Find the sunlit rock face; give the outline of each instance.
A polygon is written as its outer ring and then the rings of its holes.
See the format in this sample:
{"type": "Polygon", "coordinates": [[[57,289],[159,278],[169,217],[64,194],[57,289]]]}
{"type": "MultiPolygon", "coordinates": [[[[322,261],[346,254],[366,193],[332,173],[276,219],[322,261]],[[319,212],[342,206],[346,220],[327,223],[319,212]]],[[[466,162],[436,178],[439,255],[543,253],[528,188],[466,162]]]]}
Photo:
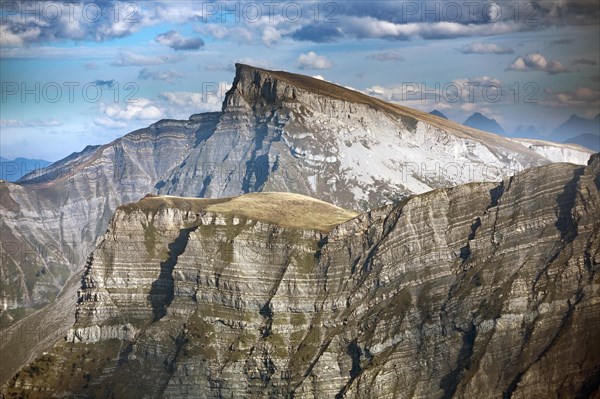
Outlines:
{"type": "MultiPolygon", "coordinates": [[[[496,181],[531,166],[558,161],[584,163],[591,153],[576,146],[534,146],[468,128],[444,119],[379,100],[328,82],[290,73],[271,71],[238,64],[232,88],[226,95],[221,112],[193,115],[187,120],[163,120],[102,146],[90,146],[46,168],[26,176],[17,184],[1,182],[2,203],[0,207],[3,257],[0,287],[3,309],[11,310],[35,307],[53,300],[70,276],[81,271],[88,255],[104,232],[113,213],[119,205],[139,199],[147,193],[213,198],[265,191],[284,191],[309,195],[348,209],[366,210],[398,201],[409,195],[474,181],[496,181]]],[[[16,312],[3,312],[2,322],[11,324],[17,316],[16,312]]]]}
{"type": "Polygon", "coordinates": [[[151,197],[118,209],[99,245],[89,258],[78,295],[76,323],[53,349],[21,370],[5,387],[5,395],[109,397],[176,397],[181,398],[278,397],[417,398],[508,397],[521,398],[588,397],[598,394],[600,307],[600,155],[593,156],[589,165],[555,164],[530,169],[498,183],[473,183],[426,193],[355,216],[334,207],[320,206],[316,222],[300,218],[318,205],[311,199],[287,199],[273,194],[266,203],[255,198],[220,201],[151,197]],[[264,205],[277,203],[264,214],[264,205]]]}

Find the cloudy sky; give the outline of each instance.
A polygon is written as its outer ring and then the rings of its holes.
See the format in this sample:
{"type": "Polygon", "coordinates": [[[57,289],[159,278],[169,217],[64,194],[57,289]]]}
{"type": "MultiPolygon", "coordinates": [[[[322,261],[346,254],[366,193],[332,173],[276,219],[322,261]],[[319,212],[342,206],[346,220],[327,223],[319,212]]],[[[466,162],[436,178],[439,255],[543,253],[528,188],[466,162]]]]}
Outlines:
{"type": "Polygon", "coordinates": [[[521,125],[532,125],[547,133],[574,113],[588,118],[600,111],[599,44],[599,9],[597,0],[475,1],[258,1],[80,2],[1,1],[0,62],[2,97],[0,106],[1,156],[8,158],[20,156],[57,160],[90,144],[102,144],[162,118],[185,118],[194,113],[217,110],[233,78],[235,62],[315,76],[395,102],[427,111],[438,109],[460,123],[475,110],[495,119],[509,132],[521,125]]]}

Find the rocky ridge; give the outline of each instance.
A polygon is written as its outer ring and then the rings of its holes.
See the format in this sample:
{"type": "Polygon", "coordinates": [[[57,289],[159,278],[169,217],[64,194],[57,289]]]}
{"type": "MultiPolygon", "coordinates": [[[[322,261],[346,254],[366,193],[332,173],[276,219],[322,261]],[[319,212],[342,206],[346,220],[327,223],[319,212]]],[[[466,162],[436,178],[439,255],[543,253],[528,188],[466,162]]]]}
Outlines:
{"type": "MultiPolygon", "coordinates": [[[[225,214],[219,204],[151,198],[118,209],[99,247],[90,256],[79,294],[77,321],[65,339],[24,369],[4,387],[6,397],[25,393],[30,397],[64,396],[221,397],[426,397],[437,398],[470,397],[588,397],[599,394],[600,354],[597,332],[600,327],[600,155],[595,155],[586,167],[560,163],[533,168],[497,183],[475,183],[430,192],[358,215],[346,214],[327,229],[310,229],[292,223],[283,228],[281,220],[261,221],[230,206],[225,214]],[[138,380],[145,391],[131,391],[130,379],[138,380]]],[[[333,208],[322,208],[327,215],[333,208]]]]}

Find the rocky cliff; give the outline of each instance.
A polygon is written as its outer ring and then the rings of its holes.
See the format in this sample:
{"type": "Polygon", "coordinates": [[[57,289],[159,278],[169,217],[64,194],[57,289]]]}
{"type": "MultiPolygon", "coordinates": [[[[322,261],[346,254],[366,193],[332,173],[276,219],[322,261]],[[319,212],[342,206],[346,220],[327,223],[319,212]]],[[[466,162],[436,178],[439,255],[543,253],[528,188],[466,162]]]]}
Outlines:
{"type": "Polygon", "coordinates": [[[77,321],[63,340],[18,373],[5,388],[6,397],[76,396],[81,397],[341,397],[513,398],[590,397],[599,394],[600,374],[600,276],[600,156],[596,154],[586,167],[558,163],[529,169],[499,183],[472,183],[449,189],[439,189],[358,215],[310,199],[282,194],[258,194],[223,200],[207,200],[151,197],[118,209],[103,240],[88,260],[77,303],[77,321]]]}
{"type": "MultiPolygon", "coordinates": [[[[13,338],[20,334],[16,328],[35,329],[38,317],[28,318],[35,310],[55,301],[61,291],[65,296],[74,289],[66,283],[83,270],[88,255],[97,244],[117,206],[139,199],[147,193],[209,198],[219,198],[252,192],[277,191],[308,195],[348,209],[364,210],[399,201],[408,195],[474,181],[495,181],[529,167],[554,161],[584,162],[590,152],[575,149],[541,152],[502,137],[470,129],[447,120],[379,100],[330,83],[300,75],[237,65],[234,83],[224,100],[222,112],[193,115],[187,120],[162,120],[103,146],[93,146],[24,177],[16,184],[0,181],[0,247],[2,259],[0,266],[0,332],[13,338]]],[[[11,340],[3,340],[0,344],[2,355],[25,362],[16,354],[11,340]]],[[[15,371],[1,364],[0,382],[15,371]]],[[[44,311],[70,317],[63,308],[55,306],[44,311]]]]}

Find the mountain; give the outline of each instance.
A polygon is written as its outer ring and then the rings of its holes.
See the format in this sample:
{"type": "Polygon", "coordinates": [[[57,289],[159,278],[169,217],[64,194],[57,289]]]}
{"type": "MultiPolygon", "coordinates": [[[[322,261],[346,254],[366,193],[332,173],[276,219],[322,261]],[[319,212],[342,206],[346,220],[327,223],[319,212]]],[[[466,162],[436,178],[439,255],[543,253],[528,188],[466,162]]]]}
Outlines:
{"type": "Polygon", "coordinates": [[[302,397],[370,398],[401,397],[477,398],[482,397],[595,397],[599,392],[600,341],[596,338],[600,323],[600,217],[600,154],[595,154],[586,167],[563,163],[532,168],[497,183],[475,183],[431,191],[359,215],[304,196],[285,193],[261,193],[215,200],[154,196],[118,208],[101,242],[88,259],[77,302],[76,322],[63,339],[22,369],[4,387],[5,397],[46,397],[51,393],[66,397],[302,397]]]}
{"type": "Polygon", "coordinates": [[[493,133],[501,135],[506,135],[505,130],[493,119],[488,118],[478,112],[476,112],[468,117],[463,124],[463,125],[484,131],[493,133]]]}
{"type": "Polygon", "coordinates": [[[562,142],[584,134],[591,134],[596,136],[600,136],[600,113],[593,118],[589,119],[574,114],[570,116],[568,120],[563,123],[551,132],[550,138],[554,140],[562,142]]]}
{"type": "Polygon", "coordinates": [[[571,143],[580,145],[586,148],[590,149],[595,152],[600,152],[600,135],[593,134],[589,133],[590,134],[581,134],[566,140],[564,143],[569,144],[571,143]]]}
{"type": "Polygon", "coordinates": [[[34,174],[40,170],[51,164],[51,162],[39,159],[31,159],[19,157],[11,161],[5,158],[0,157],[0,180],[6,180],[12,182],[17,181],[25,175],[30,173],[34,174]]]}
{"type": "Polygon", "coordinates": [[[531,125],[518,125],[517,127],[512,134],[513,137],[521,138],[534,139],[539,139],[541,136],[539,131],[535,126],[531,125]]]}
{"type": "Polygon", "coordinates": [[[436,109],[432,111],[429,114],[440,117],[444,119],[448,119],[446,115],[445,115],[441,112],[436,109]]]}
{"type": "Polygon", "coordinates": [[[21,364],[50,343],[54,335],[66,331],[72,312],[64,305],[74,295],[88,256],[104,233],[115,210],[121,205],[139,200],[148,193],[189,197],[220,198],[265,191],[289,192],[307,195],[346,209],[363,211],[386,204],[396,203],[411,195],[474,181],[496,181],[532,166],[562,161],[584,164],[592,152],[572,146],[527,146],[506,138],[469,128],[428,114],[390,103],[320,80],[280,71],[271,71],[238,64],[233,85],[224,100],[222,111],[193,115],[187,120],[162,120],[102,146],[90,146],[33,174],[26,175],[16,184],[0,181],[0,250],[4,256],[0,266],[1,324],[3,337],[21,336],[28,344],[13,345],[10,338],[1,342],[3,357],[11,359],[0,366],[0,379],[6,378],[21,364]],[[21,331],[28,329],[40,332],[23,337],[21,331]],[[40,331],[38,325],[53,325],[40,331]]]}

